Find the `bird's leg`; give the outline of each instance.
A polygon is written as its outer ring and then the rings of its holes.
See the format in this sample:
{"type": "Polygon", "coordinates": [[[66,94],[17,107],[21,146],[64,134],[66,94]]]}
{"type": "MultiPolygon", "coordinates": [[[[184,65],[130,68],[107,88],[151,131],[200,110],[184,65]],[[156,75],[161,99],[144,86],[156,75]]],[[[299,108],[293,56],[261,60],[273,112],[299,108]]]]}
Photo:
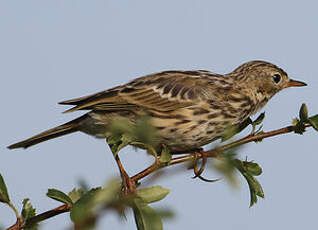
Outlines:
{"type": "Polygon", "coordinates": [[[195,178],[200,177],[204,170],[206,165],[207,159],[207,155],[205,151],[202,148],[194,152],[194,164],[193,168],[195,176],[192,178],[195,178]],[[200,167],[198,170],[198,167],[197,167],[200,156],[200,154],[202,158],[202,162],[200,167]]]}
{"type": "Polygon", "coordinates": [[[194,163],[193,168],[195,176],[192,178],[198,178],[206,182],[215,182],[219,180],[220,179],[207,179],[202,176],[202,174],[205,168],[207,161],[207,153],[202,149],[198,149],[194,154],[194,163]],[[201,166],[198,170],[197,164],[198,166],[198,161],[201,154],[202,160],[201,166]]]}
{"type": "MultiPolygon", "coordinates": [[[[126,195],[130,194],[134,194],[136,191],[136,182],[130,178],[126,171],[125,170],[120,160],[118,153],[114,154],[113,152],[113,155],[116,161],[117,165],[119,169],[122,180],[122,187],[123,191],[126,195]]],[[[113,143],[109,143],[109,141],[106,137],[106,142],[109,146],[112,151],[113,143]]]]}
{"type": "Polygon", "coordinates": [[[196,149],[192,149],[186,152],[182,151],[175,151],[171,153],[172,155],[179,154],[192,154],[194,157],[193,165],[190,166],[189,169],[193,169],[194,171],[195,176],[192,178],[196,178],[200,176],[204,170],[206,163],[207,159],[207,155],[203,148],[194,148],[196,149]],[[200,168],[198,171],[198,167],[197,167],[200,156],[201,155],[202,157],[202,163],[200,168]]]}
{"type": "Polygon", "coordinates": [[[117,165],[119,169],[122,180],[123,186],[123,190],[126,195],[130,194],[134,194],[136,191],[136,185],[135,181],[131,179],[125,170],[122,164],[118,155],[117,153],[115,157],[115,158],[117,165]]]}

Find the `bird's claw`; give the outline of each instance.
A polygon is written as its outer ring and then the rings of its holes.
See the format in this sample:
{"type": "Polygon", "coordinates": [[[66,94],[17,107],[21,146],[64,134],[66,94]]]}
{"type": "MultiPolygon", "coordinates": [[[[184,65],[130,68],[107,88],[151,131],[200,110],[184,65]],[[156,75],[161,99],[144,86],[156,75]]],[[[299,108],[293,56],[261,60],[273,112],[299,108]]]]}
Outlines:
{"type": "Polygon", "coordinates": [[[193,167],[194,173],[195,175],[192,177],[193,179],[198,178],[201,180],[205,182],[211,182],[209,183],[215,182],[221,179],[207,179],[202,176],[202,174],[206,166],[207,160],[207,154],[203,149],[199,149],[201,150],[195,152],[194,155],[194,163],[193,167]],[[198,161],[200,157],[201,155],[202,160],[200,168],[198,170],[198,161]]]}
{"type": "Polygon", "coordinates": [[[207,156],[206,152],[202,149],[199,150],[194,153],[194,163],[193,168],[195,176],[194,175],[193,179],[199,177],[200,177],[204,170],[206,165],[207,160],[207,156]],[[202,159],[202,160],[200,168],[198,170],[198,162],[200,158],[201,155],[202,159]]]}

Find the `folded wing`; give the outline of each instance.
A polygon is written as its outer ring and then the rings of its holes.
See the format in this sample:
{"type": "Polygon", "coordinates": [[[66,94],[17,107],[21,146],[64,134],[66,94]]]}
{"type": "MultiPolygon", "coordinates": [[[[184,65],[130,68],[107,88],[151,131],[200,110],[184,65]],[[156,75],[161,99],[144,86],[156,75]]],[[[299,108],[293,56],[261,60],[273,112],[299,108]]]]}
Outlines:
{"type": "Polygon", "coordinates": [[[127,84],[94,94],[79,98],[60,102],[60,104],[76,105],[65,112],[71,112],[79,110],[93,110],[97,111],[102,110],[106,111],[129,110],[140,108],[151,109],[159,111],[167,111],[190,106],[200,103],[205,103],[211,96],[207,90],[209,86],[212,87],[213,83],[210,78],[205,76],[206,71],[167,71],[163,72],[135,79],[135,80],[127,84]]]}

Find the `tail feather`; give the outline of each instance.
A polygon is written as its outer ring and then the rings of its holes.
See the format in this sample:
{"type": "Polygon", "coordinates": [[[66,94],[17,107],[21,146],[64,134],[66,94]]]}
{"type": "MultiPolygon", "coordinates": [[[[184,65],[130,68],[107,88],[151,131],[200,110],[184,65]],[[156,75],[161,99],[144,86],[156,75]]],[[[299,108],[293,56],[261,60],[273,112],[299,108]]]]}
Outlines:
{"type": "Polygon", "coordinates": [[[9,149],[22,148],[27,148],[29,147],[48,140],[68,134],[75,132],[79,130],[79,126],[82,120],[85,119],[86,115],[83,116],[69,122],[51,129],[45,131],[39,134],[27,139],[17,143],[8,146],[9,149]]]}

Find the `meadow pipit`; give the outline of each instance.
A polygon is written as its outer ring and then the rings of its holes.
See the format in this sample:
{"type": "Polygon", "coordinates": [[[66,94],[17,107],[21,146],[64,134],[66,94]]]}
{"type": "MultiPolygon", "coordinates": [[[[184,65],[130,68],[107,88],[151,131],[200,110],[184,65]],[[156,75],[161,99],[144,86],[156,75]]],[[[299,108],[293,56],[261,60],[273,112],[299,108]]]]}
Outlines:
{"type": "Polygon", "coordinates": [[[157,129],[160,139],[160,144],[166,145],[172,153],[187,151],[198,148],[209,143],[222,135],[227,126],[239,124],[261,109],[268,101],[272,97],[282,89],[293,86],[306,86],[303,82],[291,80],[285,71],[270,63],[262,61],[251,61],[240,66],[230,73],[222,75],[203,70],[187,71],[166,71],[138,78],[126,84],[84,97],[60,102],[60,104],[75,105],[68,112],[80,110],[91,110],[88,113],[70,122],[44,132],[25,140],[9,146],[8,149],[25,148],[56,137],[79,131],[98,137],[108,138],[110,125],[113,119],[127,119],[134,124],[138,115],[149,115],[151,124],[157,129]]]}

